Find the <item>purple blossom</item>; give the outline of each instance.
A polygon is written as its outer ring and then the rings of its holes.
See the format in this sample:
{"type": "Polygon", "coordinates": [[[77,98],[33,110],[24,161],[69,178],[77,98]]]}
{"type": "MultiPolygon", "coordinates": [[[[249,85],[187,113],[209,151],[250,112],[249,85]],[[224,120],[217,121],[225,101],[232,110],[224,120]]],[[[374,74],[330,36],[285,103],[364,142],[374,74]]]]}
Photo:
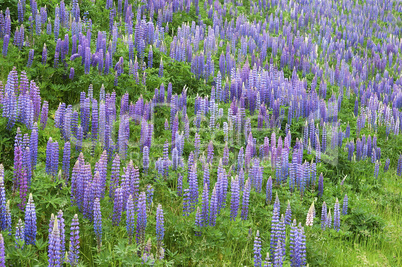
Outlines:
{"type": "Polygon", "coordinates": [[[182,191],[183,184],[182,186],[183,180],[183,176],[180,174],[178,174],[177,185],[177,194],[180,198],[181,197],[183,192],[182,191]]]}
{"type": "Polygon", "coordinates": [[[100,202],[99,198],[96,198],[94,202],[93,209],[94,226],[94,230],[96,237],[97,244],[98,250],[100,250],[102,243],[102,217],[101,213],[100,202]]]}
{"type": "Polygon", "coordinates": [[[209,221],[209,195],[208,186],[205,182],[203,189],[202,195],[201,214],[201,227],[204,227],[208,225],[209,221]]]}
{"type": "Polygon", "coordinates": [[[72,220],[71,226],[70,229],[70,248],[68,254],[68,262],[69,262],[71,266],[76,266],[78,265],[79,255],[80,242],[79,229],[79,223],[78,216],[79,215],[75,214],[72,220]]]}
{"type": "Polygon", "coordinates": [[[321,226],[322,230],[325,230],[327,225],[327,206],[325,202],[325,200],[322,205],[321,220],[321,226]]]}
{"type": "Polygon", "coordinates": [[[55,217],[53,229],[49,237],[48,258],[49,266],[56,267],[61,267],[63,262],[63,256],[61,247],[60,230],[59,232],[57,217],[55,217]]]}
{"type": "Polygon", "coordinates": [[[347,194],[345,194],[343,202],[342,213],[343,215],[347,215],[348,209],[348,198],[347,194]]]}
{"type": "Polygon", "coordinates": [[[162,250],[163,250],[163,242],[165,230],[164,227],[164,215],[163,210],[161,204],[158,204],[157,210],[156,213],[156,228],[157,248],[157,252],[159,256],[158,258],[162,260],[164,254],[159,252],[162,250]]]}
{"type": "Polygon", "coordinates": [[[6,266],[5,263],[5,248],[3,235],[0,232],[0,267],[4,267],[6,266]]]}
{"type": "Polygon", "coordinates": [[[120,158],[118,154],[117,153],[115,157],[113,160],[111,170],[111,175],[110,184],[109,196],[112,201],[115,197],[115,193],[117,186],[118,188],[120,177],[120,158]]]}
{"type": "Polygon", "coordinates": [[[321,197],[323,196],[324,191],[324,187],[323,174],[321,173],[319,177],[318,186],[318,196],[321,197]]]}
{"type": "Polygon", "coordinates": [[[116,189],[114,201],[113,216],[113,225],[118,226],[119,226],[120,221],[123,208],[123,195],[122,188],[120,187],[116,189]]]}
{"type": "Polygon", "coordinates": [[[251,186],[250,185],[249,178],[246,182],[245,187],[243,192],[242,207],[241,216],[242,220],[247,220],[248,214],[249,199],[250,191],[251,186]]]}
{"type": "Polygon", "coordinates": [[[286,225],[290,225],[291,223],[292,212],[291,209],[290,202],[288,199],[288,203],[287,208],[285,214],[285,223],[286,225]]]}
{"type": "Polygon", "coordinates": [[[30,244],[35,245],[36,241],[37,228],[36,219],[36,215],[35,204],[31,193],[29,196],[28,203],[26,204],[25,215],[25,226],[24,239],[26,244],[28,245],[30,244]]]}
{"type": "Polygon", "coordinates": [[[231,211],[230,215],[231,219],[235,221],[237,216],[239,205],[239,197],[240,199],[239,192],[239,183],[237,179],[233,179],[232,177],[231,186],[231,211]]]}
{"type": "Polygon", "coordinates": [[[65,225],[64,221],[63,214],[62,210],[59,210],[58,215],[57,213],[58,226],[60,233],[61,252],[61,255],[64,256],[65,250],[65,225]]]}
{"type": "Polygon", "coordinates": [[[211,197],[210,206],[210,211],[209,222],[211,226],[215,226],[216,222],[217,215],[218,203],[218,199],[217,194],[216,187],[214,187],[211,197]]]}
{"type": "Polygon", "coordinates": [[[254,249],[253,247],[254,255],[254,266],[257,267],[261,267],[262,258],[261,253],[261,240],[259,236],[259,231],[257,230],[256,236],[254,242],[254,249]]]}
{"type": "Polygon", "coordinates": [[[338,198],[336,198],[336,200],[334,210],[334,229],[338,231],[340,230],[340,210],[338,198]]]}

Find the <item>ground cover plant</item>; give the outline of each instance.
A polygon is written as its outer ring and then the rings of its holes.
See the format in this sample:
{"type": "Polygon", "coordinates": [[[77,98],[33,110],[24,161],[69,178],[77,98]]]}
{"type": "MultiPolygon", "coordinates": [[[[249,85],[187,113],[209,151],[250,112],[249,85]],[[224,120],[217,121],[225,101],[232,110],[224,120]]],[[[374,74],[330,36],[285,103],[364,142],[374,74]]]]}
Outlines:
{"type": "Polygon", "coordinates": [[[2,0],[0,4],[0,255],[0,266],[368,266],[402,266],[401,186],[402,164],[402,98],[401,57],[402,3],[391,0],[261,0],[226,1],[172,0],[99,0],[2,0]]]}

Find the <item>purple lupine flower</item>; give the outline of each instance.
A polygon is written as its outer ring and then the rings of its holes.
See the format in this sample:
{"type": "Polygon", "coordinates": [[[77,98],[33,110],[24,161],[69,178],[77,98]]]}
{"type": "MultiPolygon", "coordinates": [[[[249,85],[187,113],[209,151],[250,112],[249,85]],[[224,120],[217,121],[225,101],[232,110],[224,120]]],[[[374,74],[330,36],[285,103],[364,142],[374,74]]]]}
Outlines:
{"type": "Polygon", "coordinates": [[[7,212],[6,207],[7,203],[5,190],[4,183],[4,168],[2,164],[0,164],[0,223],[1,221],[0,228],[2,230],[7,230],[7,212]]]}
{"type": "Polygon", "coordinates": [[[321,197],[323,196],[324,191],[324,187],[323,174],[321,173],[319,177],[318,186],[318,196],[321,197]]]}
{"type": "Polygon", "coordinates": [[[139,196],[137,207],[137,220],[136,235],[136,239],[137,245],[139,245],[141,249],[140,250],[141,252],[145,242],[145,231],[147,223],[146,201],[146,197],[145,192],[141,192],[139,196]]]}
{"type": "Polygon", "coordinates": [[[256,236],[254,241],[254,245],[253,249],[254,253],[254,266],[257,267],[261,267],[262,260],[261,251],[261,240],[259,236],[259,231],[257,230],[256,236]]]}
{"type": "Polygon", "coordinates": [[[195,158],[198,158],[200,147],[200,137],[198,133],[195,133],[194,143],[195,149],[194,154],[195,152],[195,158]]]}
{"type": "Polygon", "coordinates": [[[1,233],[0,234],[0,267],[4,267],[6,266],[5,263],[5,252],[4,239],[1,233]]]}
{"type": "Polygon", "coordinates": [[[202,220],[202,216],[200,210],[199,206],[198,208],[197,206],[195,221],[195,228],[196,228],[195,232],[195,236],[201,236],[202,220]]]}
{"type": "Polygon", "coordinates": [[[148,68],[152,68],[153,66],[153,54],[152,45],[151,45],[149,50],[148,59],[148,68]]]}
{"type": "Polygon", "coordinates": [[[50,174],[55,178],[57,174],[58,170],[59,150],[58,142],[56,141],[54,142],[53,142],[51,147],[52,149],[50,158],[50,166],[51,166],[50,170],[50,174]]]}
{"type": "Polygon", "coordinates": [[[115,191],[119,184],[120,176],[120,158],[118,154],[117,153],[114,159],[113,159],[111,171],[110,187],[109,192],[109,196],[112,201],[115,197],[115,191]]]}
{"type": "Polygon", "coordinates": [[[246,182],[245,187],[243,192],[242,207],[241,216],[242,220],[247,220],[248,214],[249,198],[251,185],[250,184],[249,178],[246,182]]]}
{"type": "Polygon", "coordinates": [[[402,155],[401,153],[398,160],[397,169],[397,175],[400,176],[402,175],[402,155]]]}
{"type": "Polygon", "coordinates": [[[6,227],[7,228],[3,229],[9,232],[9,235],[11,235],[12,227],[11,211],[10,206],[10,200],[8,200],[6,206],[6,217],[5,215],[6,222],[6,227]]]}
{"type": "Polygon", "coordinates": [[[278,240],[274,252],[274,266],[282,267],[283,263],[283,256],[284,258],[283,251],[283,246],[280,240],[278,240]]]}
{"type": "Polygon", "coordinates": [[[71,226],[70,229],[70,246],[68,254],[68,262],[69,262],[71,266],[76,266],[78,265],[79,255],[80,242],[79,229],[79,223],[78,216],[79,215],[75,214],[72,220],[71,226]]]}
{"type": "Polygon", "coordinates": [[[27,173],[26,169],[23,169],[23,172],[22,177],[20,181],[19,188],[19,194],[20,200],[21,200],[19,204],[18,204],[21,210],[23,210],[26,202],[26,197],[28,190],[28,180],[27,173]]]}
{"type": "Polygon", "coordinates": [[[149,212],[151,209],[151,207],[153,203],[154,187],[153,189],[152,185],[147,185],[146,196],[146,205],[147,205],[149,212]]]}
{"type": "Polygon", "coordinates": [[[17,145],[14,150],[14,167],[13,186],[13,191],[17,190],[17,188],[19,188],[23,178],[23,170],[22,157],[22,153],[20,145],[17,145]]]}
{"type": "Polygon", "coordinates": [[[278,226],[278,238],[281,242],[282,254],[284,257],[286,253],[285,243],[286,239],[286,231],[284,215],[282,213],[281,218],[281,219],[278,226]]]}
{"type": "Polygon", "coordinates": [[[126,204],[126,225],[127,233],[129,238],[129,242],[127,243],[131,244],[134,233],[135,225],[135,216],[134,203],[131,193],[126,204]]]}
{"type": "Polygon", "coordinates": [[[388,157],[386,161],[385,160],[384,168],[384,172],[387,172],[389,168],[390,164],[390,160],[388,157]]]}
{"type": "Polygon", "coordinates": [[[27,66],[27,68],[30,68],[32,65],[34,57],[34,49],[30,49],[29,52],[27,66]]]}
{"type": "Polygon", "coordinates": [[[37,228],[36,219],[36,215],[35,204],[31,193],[29,196],[28,203],[26,204],[25,215],[25,228],[24,239],[26,244],[28,245],[30,244],[35,245],[36,241],[37,228]]]}
{"type": "Polygon", "coordinates": [[[8,34],[4,36],[3,41],[3,48],[2,53],[4,57],[6,57],[8,52],[8,48],[10,39],[10,35],[8,34]]]}
{"type": "Polygon", "coordinates": [[[166,141],[163,148],[163,175],[165,178],[168,177],[169,161],[168,155],[169,153],[169,143],[166,141]]]}
{"type": "Polygon", "coordinates": [[[205,162],[210,163],[212,164],[214,155],[214,150],[213,143],[214,142],[210,141],[208,146],[207,157],[207,161],[205,162]]]}
{"type": "Polygon", "coordinates": [[[80,125],[79,124],[78,128],[76,144],[76,150],[79,154],[82,150],[83,136],[84,135],[82,126],[80,125]]]}
{"type": "MultiPolygon", "coordinates": [[[[228,181],[226,171],[224,170],[221,175],[220,184],[220,208],[225,208],[226,204],[227,191],[228,185],[228,181]]],[[[220,210],[219,208],[218,213],[220,210]]],[[[251,185],[250,186],[251,188],[251,185]]]]}
{"type": "Polygon", "coordinates": [[[343,215],[347,215],[348,207],[348,198],[347,194],[345,194],[343,202],[342,213],[343,215]]]}
{"type": "Polygon", "coordinates": [[[336,198],[336,200],[334,210],[334,229],[338,231],[340,230],[340,210],[338,198],[336,198]]]}
{"type": "Polygon", "coordinates": [[[215,226],[216,222],[217,215],[218,203],[218,199],[217,195],[216,186],[215,186],[212,193],[211,197],[210,206],[210,211],[209,222],[211,226],[215,226]]]}
{"type": "Polygon", "coordinates": [[[38,152],[38,131],[37,124],[35,121],[31,134],[30,143],[29,143],[31,159],[31,167],[34,169],[36,169],[37,160],[38,152]]]}
{"type": "Polygon", "coordinates": [[[178,174],[177,185],[177,194],[180,198],[181,197],[183,192],[182,193],[182,188],[183,178],[182,174],[178,174]]]}
{"type": "Polygon", "coordinates": [[[357,117],[358,116],[358,112],[359,104],[357,97],[355,100],[354,111],[354,116],[357,117]]]}
{"type": "MultiPolygon", "coordinates": [[[[22,1],[18,1],[18,21],[21,25],[23,23],[24,19],[24,8],[21,2],[22,1]]],[[[24,3],[25,5],[25,0],[24,3]]]]}
{"type": "Polygon", "coordinates": [[[100,250],[102,243],[102,217],[101,213],[100,202],[99,198],[96,198],[94,202],[93,209],[94,226],[94,230],[96,237],[98,250],[100,250]]]}
{"type": "MultiPolygon", "coordinates": [[[[15,247],[21,249],[24,247],[24,234],[25,228],[24,230],[24,225],[21,219],[20,218],[16,226],[15,241],[16,244],[15,247]]],[[[10,232],[11,234],[11,231],[10,232]]]]}
{"type": "Polygon", "coordinates": [[[301,266],[305,266],[306,264],[306,237],[304,231],[304,227],[301,226],[301,224],[300,222],[298,227],[299,229],[300,251],[300,262],[301,266]]]}
{"type": "Polygon", "coordinates": [[[239,185],[238,178],[234,179],[232,177],[231,186],[231,211],[230,216],[233,221],[235,221],[238,213],[239,203],[239,197],[240,199],[239,192],[239,185]]]}
{"type": "Polygon", "coordinates": [[[174,149],[173,147],[172,154],[172,168],[173,170],[177,170],[177,169],[179,165],[179,152],[176,146],[174,149]]]}
{"type": "Polygon", "coordinates": [[[272,267],[272,263],[270,262],[270,258],[269,253],[268,251],[263,265],[265,267],[272,267]]]}
{"type": "Polygon", "coordinates": [[[75,71],[74,67],[71,67],[70,70],[69,79],[72,80],[73,80],[75,75],[75,71]]]}
{"type": "Polygon", "coordinates": [[[48,113],[48,102],[46,101],[44,101],[42,106],[41,117],[40,124],[42,128],[42,130],[45,129],[46,125],[47,125],[48,113]]]}
{"type": "MultiPolygon", "coordinates": [[[[162,78],[163,76],[163,61],[161,56],[161,60],[159,68],[159,77],[162,78]]],[[[4,50],[4,45],[3,47],[3,52],[4,50]]],[[[4,56],[4,51],[3,54],[4,56]]]]}
{"type": "Polygon", "coordinates": [[[99,120],[98,115],[99,117],[98,108],[98,103],[96,99],[92,98],[92,122],[91,129],[92,147],[92,154],[94,154],[94,153],[98,138],[98,132],[99,120]]]}
{"type": "Polygon", "coordinates": [[[143,167],[144,173],[147,173],[149,168],[149,150],[148,146],[144,146],[143,151],[143,167]]]}
{"type": "Polygon", "coordinates": [[[281,240],[280,239],[279,234],[280,236],[279,227],[279,208],[276,206],[274,206],[273,211],[271,223],[271,236],[270,247],[271,255],[273,256],[273,260],[275,260],[275,256],[274,252],[277,245],[277,242],[281,240]]]}
{"type": "Polygon", "coordinates": [[[238,177],[239,179],[238,178],[239,182],[239,185],[240,191],[243,191],[244,187],[244,171],[242,167],[239,171],[238,177]]]}
{"type": "Polygon", "coordinates": [[[197,172],[197,168],[196,164],[194,164],[189,174],[189,187],[191,200],[190,205],[190,212],[193,212],[195,209],[195,207],[198,203],[198,191],[197,172]]]}
{"type": "Polygon", "coordinates": [[[158,204],[157,210],[156,213],[156,229],[157,247],[157,251],[158,257],[161,261],[162,260],[164,256],[164,253],[160,253],[161,250],[164,250],[163,247],[164,231],[165,233],[164,224],[164,215],[163,210],[161,204],[158,204]]]}
{"type": "Polygon", "coordinates": [[[322,205],[321,220],[321,226],[322,230],[325,230],[326,229],[327,221],[327,206],[325,202],[325,200],[322,205]]]}
{"type": "Polygon", "coordinates": [[[290,257],[291,265],[292,267],[296,266],[300,266],[300,240],[299,231],[297,227],[296,219],[295,218],[291,226],[290,235],[290,257]]]}
{"type": "Polygon", "coordinates": [[[47,266],[56,267],[61,267],[63,262],[63,257],[64,255],[62,254],[61,245],[60,232],[58,228],[58,223],[57,218],[56,216],[54,222],[53,226],[53,230],[49,236],[48,259],[49,265],[47,266]]]}
{"type": "Polygon", "coordinates": [[[291,209],[290,202],[288,199],[288,203],[287,208],[285,214],[285,223],[286,225],[290,225],[291,223],[292,212],[291,209]]]}
{"type": "Polygon", "coordinates": [[[113,212],[113,225],[118,226],[119,226],[120,221],[123,208],[123,195],[122,188],[120,187],[116,190],[115,194],[113,212]]]}
{"type": "Polygon", "coordinates": [[[203,189],[202,195],[201,214],[201,227],[204,227],[208,225],[209,219],[209,195],[208,186],[205,182],[203,189]]]}
{"type": "Polygon", "coordinates": [[[64,256],[65,252],[65,225],[64,221],[63,214],[62,210],[59,210],[58,215],[57,213],[58,226],[60,233],[60,237],[61,251],[61,255],[64,256]]]}
{"type": "Polygon", "coordinates": [[[379,164],[380,166],[378,159],[375,163],[374,172],[374,176],[377,180],[378,179],[379,171],[379,164]]]}

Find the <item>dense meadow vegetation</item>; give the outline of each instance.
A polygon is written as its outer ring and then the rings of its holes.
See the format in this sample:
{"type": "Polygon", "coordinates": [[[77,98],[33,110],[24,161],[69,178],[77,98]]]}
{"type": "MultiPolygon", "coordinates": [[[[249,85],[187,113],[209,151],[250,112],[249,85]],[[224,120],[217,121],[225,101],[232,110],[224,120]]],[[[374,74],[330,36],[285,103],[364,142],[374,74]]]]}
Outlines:
{"type": "Polygon", "coordinates": [[[0,5],[0,246],[0,266],[378,266],[402,266],[402,136],[402,2],[392,0],[136,0],[1,0],[0,5]]]}

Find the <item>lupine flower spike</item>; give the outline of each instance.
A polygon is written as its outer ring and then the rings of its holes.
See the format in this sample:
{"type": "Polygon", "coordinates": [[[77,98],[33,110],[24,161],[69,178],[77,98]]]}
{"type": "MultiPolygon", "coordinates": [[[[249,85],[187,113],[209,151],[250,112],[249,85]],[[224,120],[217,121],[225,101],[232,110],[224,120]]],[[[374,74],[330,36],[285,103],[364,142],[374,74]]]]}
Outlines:
{"type": "Polygon", "coordinates": [[[49,237],[48,260],[49,264],[48,266],[55,267],[61,267],[63,262],[62,257],[61,243],[60,236],[60,230],[59,232],[57,217],[55,217],[53,227],[53,229],[49,237]]]}
{"type": "Polygon", "coordinates": [[[306,222],[306,226],[313,226],[313,222],[315,215],[315,211],[314,202],[312,202],[312,203],[307,214],[306,222]]]}
{"type": "Polygon", "coordinates": [[[78,265],[79,257],[80,239],[79,234],[79,223],[78,216],[79,215],[75,214],[72,221],[70,231],[71,229],[70,236],[70,248],[68,254],[68,262],[69,262],[71,266],[76,266],[78,265]]]}
{"type": "Polygon", "coordinates": [[[4,267],[6,266],[5,263],[5,250],[4,239],[1,233],[0,234],[0,267],[4,267]]]}
{"type": "Polygon", "coordinates": [[[257,231],[254,243],[254,266],[257,267],[261,267],[262,258],[261,253],[261,240],[259,236],[259,232],[257,229],[257,231]]]}
{"type": "Polygon", "coordinates": [[[157,208],[156,215],[156,227],[157,247],[157,259],[158,257],[161,261],[163,259],[164,255],[163,251],[164,251],[163,245],[164,233],[165,232],[164,225],[164,215],[163,210],[161,204],[159,204],[157,208]]]}

